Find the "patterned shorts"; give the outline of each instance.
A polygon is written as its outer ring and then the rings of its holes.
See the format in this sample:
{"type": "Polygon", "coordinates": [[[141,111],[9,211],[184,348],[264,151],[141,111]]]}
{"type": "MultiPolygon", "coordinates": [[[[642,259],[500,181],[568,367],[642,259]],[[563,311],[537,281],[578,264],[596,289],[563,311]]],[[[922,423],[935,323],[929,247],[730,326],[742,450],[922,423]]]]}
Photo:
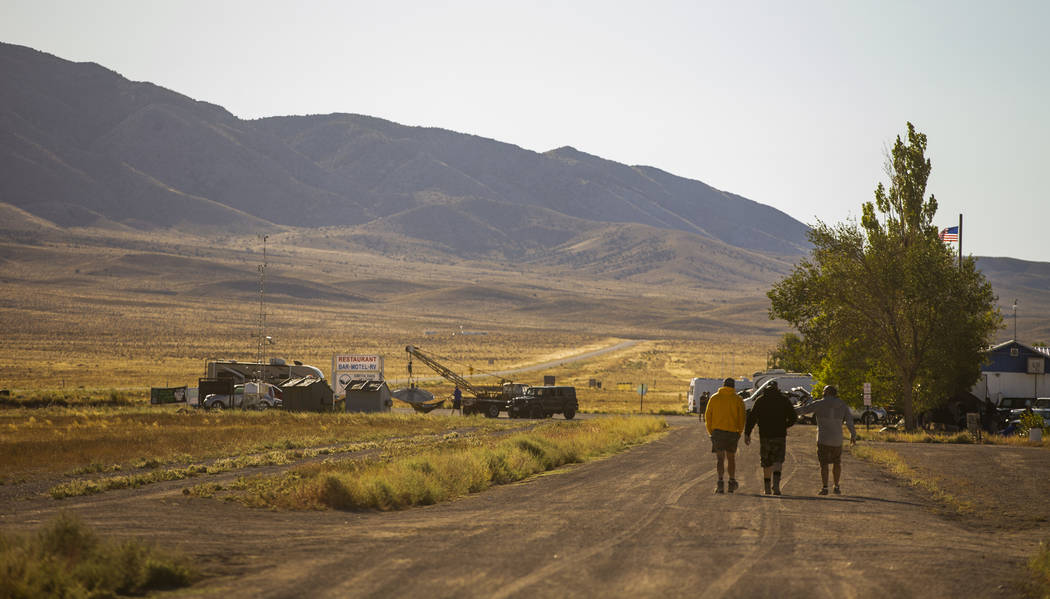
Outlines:
{"type": "Polygon", "coordinates": [[[841,462],[842,446],[834,446],[818,444],[817,449],[818,460],[820,464],[837,464],[841,462]]]}
{"type": "Polygon", "coordinates": [[[711,435],[712,449],[712,454],[721,451],[727,451],[734,454],[737,450],[740,433],[736,432],[727,431],[719,429],[715,429],[711,435]]]}
{"type": "Polygon", "coordinates": [[[762,467],[770,467],[776,464],[780,464],[785,460],[786,448],[786,437],[771,438],[760,437],[760,462],[762,467]]]}

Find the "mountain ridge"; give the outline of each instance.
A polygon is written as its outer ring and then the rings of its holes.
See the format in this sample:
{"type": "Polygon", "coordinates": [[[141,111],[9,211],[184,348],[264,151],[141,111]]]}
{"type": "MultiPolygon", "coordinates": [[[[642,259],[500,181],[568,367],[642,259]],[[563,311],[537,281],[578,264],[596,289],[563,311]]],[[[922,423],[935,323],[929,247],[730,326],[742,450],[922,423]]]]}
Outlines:
{"type": "Polygon", "coordinates": [[[241,120],[223,108],[150,83],[130,81],[106,67],[92,63],[75,63],[22,46],[0,43],[0,74],[9,82],[0,93],[0,161],[8,175],[0,185],[3,203],[54,225],[186,229],[227,229],[240,233],[294,227],[358,227],[383,232],[466,259],[497,257],[505,260],[547,258],[557,262],[556,249],[576,237],[612,224],[640,224],[657,237],[676,230],[696,237],[675,236],[677,243],[704,246],[709,238],[757,252],[748,259],[764,260],[766,255],[800,255],[808,249],[805,225],[770,207],[652,167],[623,165],[565,146],[539,154],[505,142],[435,127],[410,127],[377,117],[344,113],[241,120]]]}

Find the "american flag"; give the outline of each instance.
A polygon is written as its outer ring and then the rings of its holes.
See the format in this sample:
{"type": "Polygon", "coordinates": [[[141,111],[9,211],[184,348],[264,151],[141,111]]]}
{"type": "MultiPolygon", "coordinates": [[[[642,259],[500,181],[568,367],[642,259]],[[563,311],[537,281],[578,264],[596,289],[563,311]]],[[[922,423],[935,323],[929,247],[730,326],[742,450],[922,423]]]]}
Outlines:
{"type": "Polygon", "coordinates": [[[952,226],[954,227],[949,227],[942,230],[939,235],[940,239],[945,242],[958,242],[958,226],[952,226]]]}

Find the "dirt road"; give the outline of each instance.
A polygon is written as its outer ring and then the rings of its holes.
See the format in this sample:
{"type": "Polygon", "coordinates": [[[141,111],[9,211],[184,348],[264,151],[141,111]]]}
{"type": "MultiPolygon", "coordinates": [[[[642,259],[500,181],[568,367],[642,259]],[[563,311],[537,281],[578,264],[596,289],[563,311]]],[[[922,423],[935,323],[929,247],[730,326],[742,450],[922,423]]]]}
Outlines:
{"type": "Polygon", "coordinates": [[[616,456],[499,488],[447,504],[392,513],[272,512],[182,496],[177,485],[63,502],[30,501],[2,507],[4,528],[30,526],[65,506],[103,533],[139,536],[195,554],[209,578],[187,593],[193,596],[254,597],[800,597],[1013,597],[1018,593],[1010,584],[1040,539],[1024,533],[990,533],[940,514],[929,502],[868,465],[846,456],[842,497],[815,497],[819,483],[812,426],[791,428],[782,497],[762,497],[757,441],[738,455],[738,476],[742,486],[736,494],[714,495],[714,465],[707,436],[693,418],[675,417],[667,437],[616,456]]]}

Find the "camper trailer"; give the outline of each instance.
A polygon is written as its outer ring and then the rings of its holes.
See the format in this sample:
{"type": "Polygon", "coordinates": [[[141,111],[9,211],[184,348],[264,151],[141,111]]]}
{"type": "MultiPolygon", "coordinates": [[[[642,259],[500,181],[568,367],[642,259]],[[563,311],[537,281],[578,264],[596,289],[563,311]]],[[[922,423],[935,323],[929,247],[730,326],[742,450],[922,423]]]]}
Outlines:
{"type": "MultiPolygon", "coordinates": [[[[722,385],[725,379],[723,378],[695,378],[691,379],[689,389],[687,396],[687,410],[691,413],[697,413],[698,409],[697,402],[705,392],[710,396],[715,394],[722,385]]],[[[735,387],[737,391],[747,388],[751,385],[750,381],[745,378],[737,379],[735,387]]]]}
{"type": "Polygon", "coordinates": [[[318,368],[295,361],[291,364],[280,358],[273,358],[268,363],[250,362],[241,362],[229,360],[211,360],[206,362],[206,379],[232,379],[235,384],[242,384],[247,381],[258,380],[275,385],[289,379],[309,376],[324,380],[324,375],[318,368]]]}

